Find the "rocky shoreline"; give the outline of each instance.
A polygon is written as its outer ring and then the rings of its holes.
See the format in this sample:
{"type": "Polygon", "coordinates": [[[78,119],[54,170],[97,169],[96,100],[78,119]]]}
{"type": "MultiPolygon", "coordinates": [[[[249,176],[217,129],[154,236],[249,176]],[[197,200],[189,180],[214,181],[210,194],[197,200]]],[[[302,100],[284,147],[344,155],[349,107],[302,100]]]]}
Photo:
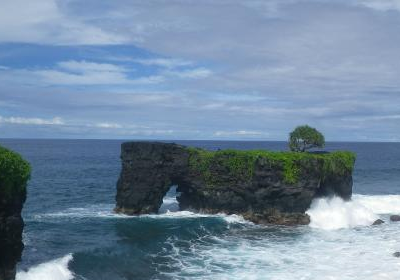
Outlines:
{"type": "Polygon", "coordinates": [[[151,142],[129,142],[122,144],[121,152],[122,170],[117,185],[116,212],[130,215],[156,213],[161,205],[163,197],[172,185],[178,185],[177,191],[182,194],[178,197],[180,209],[208,213],[240,214],[247,219],[256,223],[286,225],[307,224],[311,221],[305,212],[310,206],[313,199],[317,197],[335,195],[347,200],[351,198],[352,190],[352,174],[355,158],[351,152],[337,152],[322,154],[287,152],[249,151],[225,150],[212,152],[169,143],[151,142]]]}

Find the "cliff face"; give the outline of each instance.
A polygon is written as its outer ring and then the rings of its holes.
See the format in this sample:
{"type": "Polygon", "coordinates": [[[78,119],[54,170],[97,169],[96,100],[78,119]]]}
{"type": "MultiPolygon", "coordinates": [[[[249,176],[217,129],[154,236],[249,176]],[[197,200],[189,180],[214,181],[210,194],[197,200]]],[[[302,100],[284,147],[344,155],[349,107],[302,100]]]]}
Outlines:
{"type": "Polygon", "coordinates": [[[0,280],[11,280],[15,279],[16,269],[16,263],[20,260],[23,248],[22,237],[22,233],[24,225],[21,215],[21,211],[26,198],[26,183],[29,178],[30,170],[29,164],[25,161],[17,154],[0,147],[0,280]]]}
{"type": "Polygon", "coordinates": [[[346,151],[327,154],[317,154],[282,152],[228,150],[212,152],[190,148],[174,144],[142,142],[132,142],[122,144],[122,171],[117,184],[116,211],[130,215],[137,214],[156,213],[161,205],[163,197],[172,185],[178,185],[177,191],[182,193],[178,198],[181,211],[186,209],[210,213],[223,212],[229,214],[239,214],[257,223],[290,224],[309,224],[309,218],[305,213],[314,198],[319,196],[336,195],[349,200],[352,192],[352,170],[354,163],[354,156],[346,151]]]}

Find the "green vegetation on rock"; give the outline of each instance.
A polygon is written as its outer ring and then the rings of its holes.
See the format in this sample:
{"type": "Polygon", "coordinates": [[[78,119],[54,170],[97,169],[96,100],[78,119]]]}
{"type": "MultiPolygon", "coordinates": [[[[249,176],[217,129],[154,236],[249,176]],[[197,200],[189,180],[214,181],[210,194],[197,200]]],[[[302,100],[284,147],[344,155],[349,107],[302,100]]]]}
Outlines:
{"type": "Polygon", "coordinates": [[[211,186],[218,185],[218,169],[221,168],[228,171],[229,176],[234,180],[243,181],[250,181],[254,174],[256,163],[262,164],[282,170],[282,175],[285,182],[289,184],[295,184],[298,180],[301,172],[309,167],[315,166],[319,166],[322,178],[329,174],[338,175],[342,175],[352,172],[355,160],[355,156],[352,152],[340,151],[320,154],[314,153],[286,152],[276,152],[264,150],[251,150],[247,151],[235,150],[229,150],[207,151],[202,149],[192,148],[187,148],[189,153],[189,166],[192,171],[202,175],[207,185],[211,186]]]}
{"type": "Polygon", "coordinates": [[[7,195],[11,195],[16,192],[19,193],[26,190],[26,184],[30,177],[31,168],[28,162],[22,158],[19,154],[0,146],[0,194],[7,195]]]}
{"type": "Polygon", "coordinates": [[[321,134],[318,130],[307,125],[305,125],[296,127],[290,134],[289,137],[289,147],[291,151],[304,152],[309,149],[316,148],[320,148],[324,147],[325,143],[325,139],[322,133],[321,134]]]}

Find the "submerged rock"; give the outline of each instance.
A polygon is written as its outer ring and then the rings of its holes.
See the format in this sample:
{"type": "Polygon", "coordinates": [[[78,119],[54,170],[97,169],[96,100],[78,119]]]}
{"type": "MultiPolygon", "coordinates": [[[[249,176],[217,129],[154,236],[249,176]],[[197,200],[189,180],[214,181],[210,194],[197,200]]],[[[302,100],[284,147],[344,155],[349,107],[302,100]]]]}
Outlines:
{"type": "Polygon", "coordinates": [[[400,215],[391,215],[390,217],[390,221],[395,222],[399,222],[400,220],[400,215]]]}
{"type": "Polygon", "coordinates": [[[182,194],[177,198],[181,210],[192,210],[209,213],[241,214],[247,219],[257,223],[265,223],[289,225],[296,224],[308,224],[311,220],[305,213],[315,197],[336,195],[346,200],[350,199],[352,192],[352,170],[354,163],[354,155],[347,152],[340,152],[321,154],[257,151],[220,150],[213,152],[173,144],[153,142],[131,142],[122,144],[122,170],[117,185],[116,207],[114,211],[131,215],[140,214],[157,213],[164,196],[172,185],[178,185],[177,191],[182,194]]]}
{"type": "Polygon", "coordinates": [[[372,225],[379,225],[384,223],[384,221],[380,219],[378,219],[375,221],[374,222],[372,225]]]}

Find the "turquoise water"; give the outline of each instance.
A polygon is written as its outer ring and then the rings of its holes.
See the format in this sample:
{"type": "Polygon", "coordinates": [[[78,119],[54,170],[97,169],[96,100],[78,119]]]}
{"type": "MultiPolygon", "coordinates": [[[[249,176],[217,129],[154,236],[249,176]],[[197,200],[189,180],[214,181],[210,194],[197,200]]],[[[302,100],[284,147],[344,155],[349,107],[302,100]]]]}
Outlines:
{"type": "MultiPolygon", "coordinates": [[[[120,141],[92,140],[23,140],[1,139],[0,143],[19,152],[32,163],[33,173],[28,188],[28,198],[23,213],[26,224],[24,235],[25,249],[19,268],[18,279],[88,279],[92,280],[105,279],[285,279],[400,279],[400,259],[391,256],[396,251],[400,251],[400,224],[388,222],[389,214],[400,214],[400,143],[328,143],[327,150],[343,149],[357,152],[357,161],[354,176],[354,202],[346,203],[338,199],[316,201],[310,210],[312,221],[310,226],[291,227],[259,226],[246,222],[238,216],[206,215],[178,211],[174,191],[169,192],[162,210],[163,214],[134,217],[113,214],[116,189],[115,185],[120,171],[120,141]],[[370,222],[378,216],[387,222],[382,227],[369,227],[370,222]]],[[[254,142],[178,141],[183,144],[211,149],[225,148],[285,150],[287,145],[283,142],[254,142]]]]}

